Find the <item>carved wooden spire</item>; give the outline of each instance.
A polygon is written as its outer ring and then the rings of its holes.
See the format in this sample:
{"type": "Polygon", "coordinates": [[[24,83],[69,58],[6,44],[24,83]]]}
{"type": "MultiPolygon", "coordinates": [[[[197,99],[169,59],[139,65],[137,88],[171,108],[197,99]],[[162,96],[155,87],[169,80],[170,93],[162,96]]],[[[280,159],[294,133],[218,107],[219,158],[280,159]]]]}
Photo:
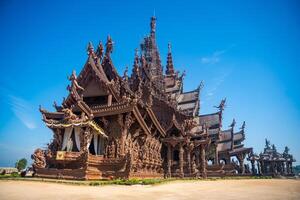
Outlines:
{"type": "Polygon", "coordinates": [[[106,49],[105,54],[108,58],[109,57],[113,50],[113,46],[114,42],[113,42],[111,37],[109,36],[111,35],[108,35],[106,45],[106,49]]]}
{"type": "Polygon", "coordinates": [[[135,55],[133,67],[132,71],[131,78],[135,78],[140,75],[139,68],[139,60],[138,53],[138,49],[135,49],[135,55]]]}
{"type": "Polygon", "coordinates": [[[166,73],[168,75],[173,75],[175,73],[174,68],[172,56],[171,49],[171,45],[169,42],[168,47],[168,54],[167,58],[166,73]]]}
{"type": "Polygon", "coordinates": [[[151,31],[151,35],[150,33],[151,37],[155,37],[156,25],[156,18],[157,17],[153,16],[152,15],[150,25],[151,31]]]}
{"type": "Polygon", "coordinates": [[[233,117],[233,120],[230,126],[231,128],[235,128],[234,127],[236,123],[235,119],[233,117]]]}
{"type": "Polygon", "coordinates": [[[96,53],[97,57],[101,60],[103,56],[104,52],[104,48],[102,43],[100,40],[96,53]]]}
{"type": "Polygon", "coordinates": [[[90,42],[88,43],[87,52],[89,56],[94,54],[94,48],[92,44],[92,42],[90,42]]]}
{"type": "Polygon", "coordinates": [[[243,123],[240,129],[244,131],[246,125],[244,120],[243,123]]]}

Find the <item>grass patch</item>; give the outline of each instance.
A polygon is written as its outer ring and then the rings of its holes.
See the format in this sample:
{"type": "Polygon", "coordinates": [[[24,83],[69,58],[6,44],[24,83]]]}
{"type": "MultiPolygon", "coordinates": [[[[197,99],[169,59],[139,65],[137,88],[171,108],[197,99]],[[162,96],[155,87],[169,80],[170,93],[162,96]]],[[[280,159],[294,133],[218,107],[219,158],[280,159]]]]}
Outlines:
{"type": "Polygon", "coordinates": [[[270,179],[273,177],[269,176],[237,176],[217,177],[210,177],[206,179],[198,178],[181,178],[183,179],[175,178],[171,178],[165,179],[161,178],[147,179],[135,179],[137,178],[129,179],[125,179],[103,180],[97,180],[93,181],[83,180],[75,180],[53,179],[44,178],[26,177],[22,177],[14,175],[1,175],[0,180],[4,180],[25,181],[33,181],[51,183],[65,184],[74,185],[97,186],[112,185],[126,185],[130,186],[131,185],[154,185],[167,183],[175,181],[181,182],[194,181],[206,181],[229,180],[234,180],[257,179],[270,179]]]}
{"type": "Polygon", "coordinates": [[[21,177],[20,174],[19,174],[15,172],[11,174],[8,174],[0,175],[0,179],[7,179],[20,178],[21,177]]]}

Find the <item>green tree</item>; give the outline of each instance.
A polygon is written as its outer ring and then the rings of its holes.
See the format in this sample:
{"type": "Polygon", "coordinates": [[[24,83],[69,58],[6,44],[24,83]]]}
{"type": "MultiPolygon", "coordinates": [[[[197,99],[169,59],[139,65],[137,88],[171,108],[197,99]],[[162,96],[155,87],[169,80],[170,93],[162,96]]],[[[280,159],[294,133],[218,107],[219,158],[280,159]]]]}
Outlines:
{"type": "Polygon", "coordinates": [[[25,158],[21,158],[23,159],[18,160],[15,165],[15,166],[18,170],[19,171],[20,171],[26,168],[27,164],[27,160],[25,158]]]}

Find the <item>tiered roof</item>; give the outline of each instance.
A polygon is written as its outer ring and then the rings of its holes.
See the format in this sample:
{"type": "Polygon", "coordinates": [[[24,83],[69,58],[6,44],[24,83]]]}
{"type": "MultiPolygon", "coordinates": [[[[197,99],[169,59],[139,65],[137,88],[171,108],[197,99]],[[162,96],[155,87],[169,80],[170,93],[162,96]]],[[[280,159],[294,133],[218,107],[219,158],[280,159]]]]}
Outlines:
{"type": "Polygon", "coordinates": [[[244,131],[245,127],[245,123],[244,121],[241,127],[239,132],[234,132],[234,128],[236,123],[234,118],[233,121],[229,129],[225,130],[221,130],[217,148],[217,150],[220,152],[229,152],[230,155],[237,154],[243,152],[252,152],[252,148],[245,148],[243,143],[242,143],[245,139],[244,131]]]}

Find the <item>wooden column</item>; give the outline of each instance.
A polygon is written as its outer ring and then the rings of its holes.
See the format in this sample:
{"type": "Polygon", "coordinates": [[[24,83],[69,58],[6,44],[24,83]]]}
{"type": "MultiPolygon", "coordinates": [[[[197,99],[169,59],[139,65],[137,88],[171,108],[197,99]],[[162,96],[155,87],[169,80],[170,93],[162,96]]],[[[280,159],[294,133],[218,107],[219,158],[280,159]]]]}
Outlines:
{"type": "Polygon", "coordinates": [[[255,171],[255,160],[252,160],[250,161],[251,163],[252,174],[255,175],[256,174],[255,171]]]}
{"type": "Polygon", "coordinates": [[[110,106],[112,105],[112,95],[110,94],[109,93],[108,98],[107,105],[110,106]]]}
{"type": "Polygon", "coordinates": [[[200,145],[200,155],[201,169],[201,173],[203,178],[206,178],[207,177],[206,166],[205,149],[204,145],[200,145]]]}
{"type": "Polygon", "coordinates": [[[214,164],[218,165],[219,163],[218,153],[217,148],[217,143],[215,146],[215,157],[214,164]]]}
{"type": "Polygon", "coordinates": [[[290,163],[290,172],[292,175],[293,171],[293,165],[291,161],[290,163]]]}
{"type": "Polygon", "coordinates": [[[171,178],[169,177],[171,177],[171,172],[172,158],[172,153],[171,146],[169,143],[167,146],[167,177],[171,178]]]}
{"type": "Polygon", "coordinates": [[[184,176],[183,167],[183,155],[184,149],[183,151],[183,146],[180,142],[179,147],[179,165],[180,173],[180,177],[183,177],[184,176]]]}
{"type": "Polygon", "coordinates": [[[188,169],[190,175],[192,173],[191,166],[191,151],[188,147],[187,150],[187,157],[188,169]]]}
{"type": "Polygon", "coordinates": [[[262,175],[261,164],[260,166],[260,161],[257,161],[258,174],[261,175],[262,175]]]}

